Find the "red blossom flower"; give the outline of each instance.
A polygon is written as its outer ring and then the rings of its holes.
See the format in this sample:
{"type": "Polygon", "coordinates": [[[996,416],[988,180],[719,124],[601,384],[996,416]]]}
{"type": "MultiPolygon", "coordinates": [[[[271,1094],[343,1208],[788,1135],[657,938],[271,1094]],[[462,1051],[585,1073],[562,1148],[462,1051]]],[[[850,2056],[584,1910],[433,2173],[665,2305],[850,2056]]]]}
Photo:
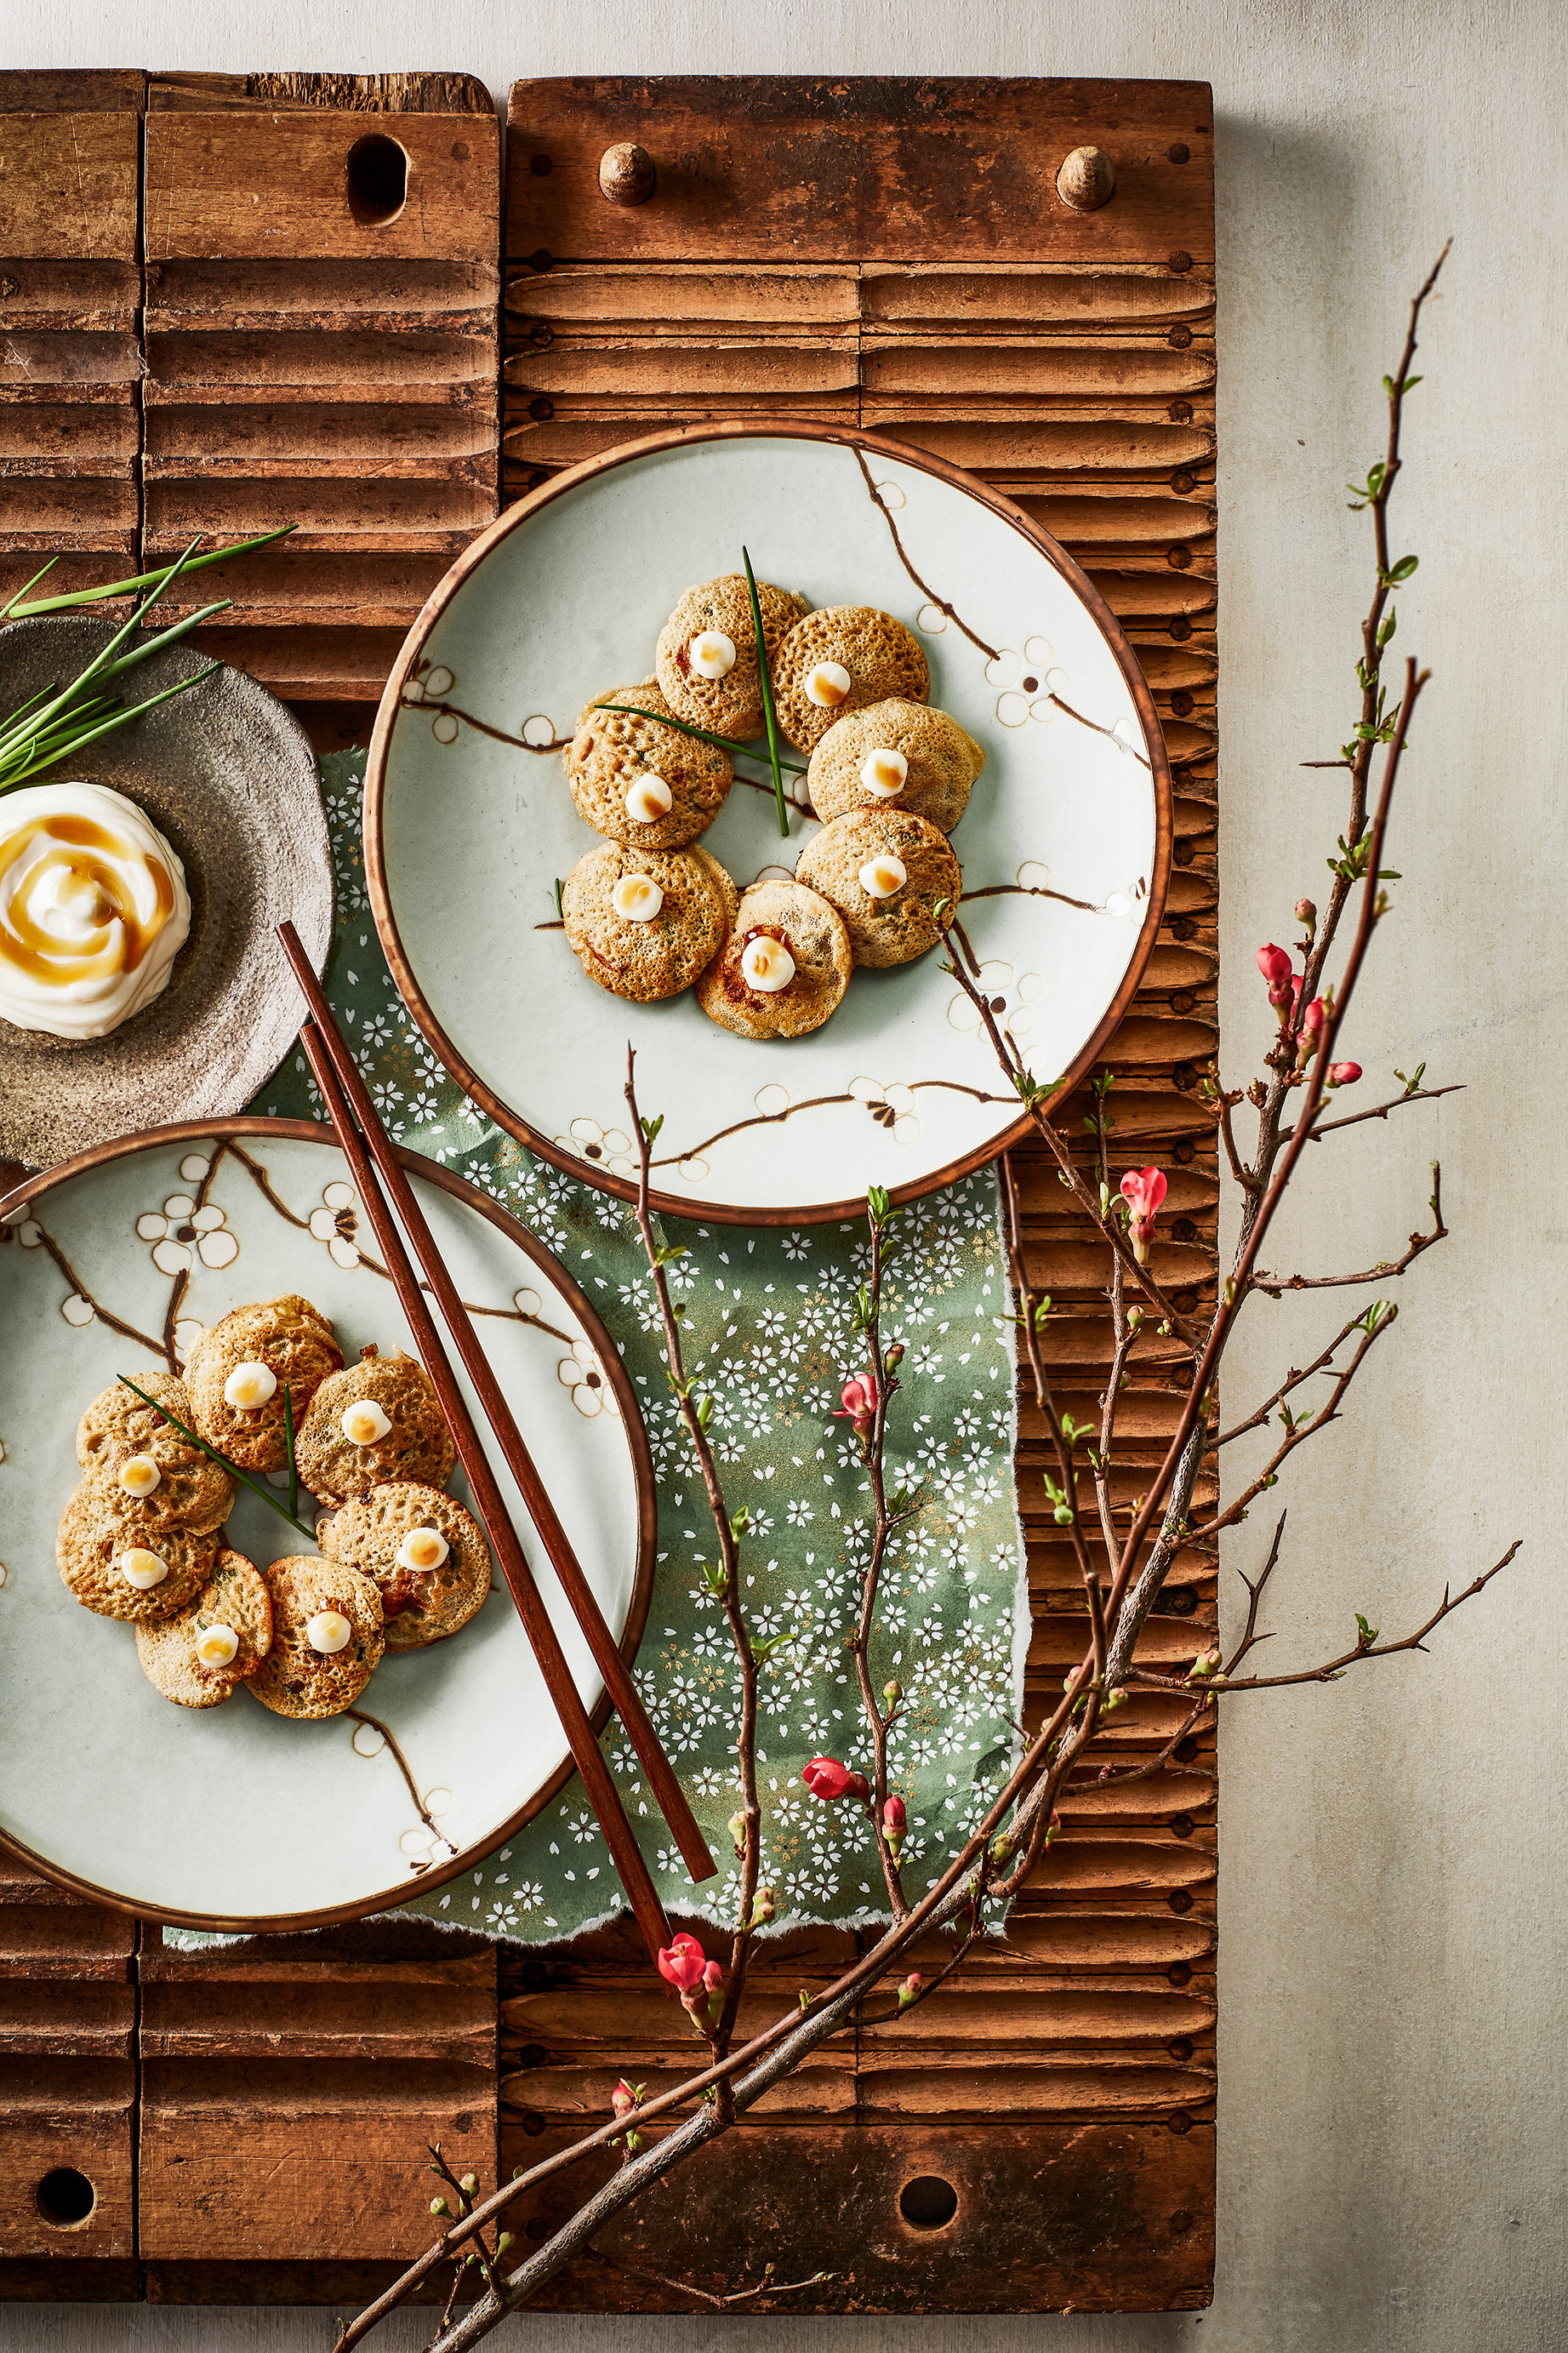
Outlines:
{"type": "Polygon", "coordinates": [[[889,1838],[903,1838],[907,1829],[907,1815],[904,1801],[894,1794],[886,1800],[883,1810],[883,1827],[889,1838]]]}
{"type": "Polygon", "coordinates": [[[1146,1264],[1156,1216],[1167,1192],[1167,1180],[1160,1168],[1150,1166],[1139,1171],[1128,1171],[1121,1179],[1121,1190],[1129,1206],[1129,1234],[1138,1263],[1146,1264]]]}
{"type": "Polygon", "coordinates": [[[657,1964],[661,1976],[685,1998],[703,1984],[708,1965],[707,1957],[698,1939],[689,1933],[681,1932],[675,1936],[670,1947],[659,1949],[657,1964]]]}
{"type": "Polygon", "coordinates": [[[1325,1084],[1331,1089],[1356,1082],[1363,1075],[1362,1066],[1353,1061],[1342,1061],[1330,1066],[1326,1075],[1325,1084]]]}
{"type": "Polygon", "coordinates": [[[817,1757],[809,1761],[801,1778],[812,1794],[830,1803],[847,1794],[857,1796],[864,1802],[869,1796],[868,1786],[864,1776],[847,1767],[837,1759],[827,1757],[817,1757]]]}
{"type": "Polygon", "coordinates": [[[831,1418],[849,1418],[858,1434],[865,1438],[872,1431],[879,1398],[877,1385],[873,1375],[868,1374],[850,1377],[842,1388],[842,1411],[831,1418]]]}
{"type": "Polygon", "coordinates": [[[1319,997],[1307,1003],[1300,1014],[1300,1028],[1303,1035],[1313,1036],[1322,1028],[1326,1011],[1324,1000],[1319,997]]]}

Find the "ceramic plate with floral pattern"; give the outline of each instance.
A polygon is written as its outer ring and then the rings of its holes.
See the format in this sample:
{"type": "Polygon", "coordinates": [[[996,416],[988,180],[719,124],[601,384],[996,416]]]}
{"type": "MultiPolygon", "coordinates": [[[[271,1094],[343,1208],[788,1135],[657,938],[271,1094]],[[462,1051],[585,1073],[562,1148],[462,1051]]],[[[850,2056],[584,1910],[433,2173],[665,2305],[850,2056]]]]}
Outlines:
{"type": "MultiPolygon", "coordinates": [[[[555,882],[601,840],[576,816],[560,756],[584,705],[616,684],[651,674],[658,631],[689,586],[740,568],[744,543],[760,577],[802,594],[812,606],[869,604],[914,630],[931,668],[931,697],[984,745],[987,762],[952,839],[964,874],[962,923],[981,987],[1037,1081],[1070,1082],[1090,1064],[1131,997],[1160,921],[1169,860],[1170,774],[1151,697],[1110,612],[1068,556],[1005,500],[952,467],[883,439],[837,428],[747,425],[660,435],[561,474],[480,536],[430,599],[387,683],[366,778],[366,876],[393,972],[430,1042],[479,1103],[535,1150],[627,1196],[635,1175],[623,1092],[627,1043],[636,1045],[641,1109],[665,1116],[653,1173],[663,1206],[695,1217],[790,1224],[849,1213],[872,1182],[910,1198],[991,1159],[1020,1128],[1019,1104],[938,947],[910,965],[856,974],[833,1017],[807,1037],[754,1044],[714,1026],[689,993],[658,1004],[630,1004],[590,982],[556,923],[555,882]]],[[[799,808],[782,839],[764,766],[752,763],[701,841],[742,888],[764,871],[791,871],[817,821],[799,808]]]]}
{"type": "MultiPolygon", "coordinates": [[[[74,1430],[83,1407],[118,1377],[179,1364],[200,1330],[236,1304],[297,1291],[328,1314],[351,1364],[365,1342],[412,1350],[408,1331],[336,1149],[320,1129],[255,1117],[170,1129],[85,1156],[8,1196],[0,1213],[0,1321],[7,1353],[0,1424],[0,1838],[53,1875],[112,1903],[199,1927],[267,1929],[356,1916],[455,1875],[538,1811],[572,1769],[557,1719],[512,1604],[499,1578],[471,1622],[447,1641],[385,1656],[351,1713],[319,1722],[274,1715],[242,1687],[224,1704],[197,1712],[170,1704],[142,1673],[132,1629],[81,1609],[59,1580],[55,1527],[79,1477],[74,1430]]],[[[496,1204],[417,1155],[405,1155],[422,1204],[607,1619],[629,1658],[640,1635],[653,1572],[654,1497],[647,1446],[628,1377],[593,1311],[561,1264],[496,1204]]],[[[585,1703],[602,1703],[599,1676],[498,1454],[495,1463],[585,1703]]],[[[227,1541],[261,1565],[310,1546],[242,1488],[227,1541]]]]}

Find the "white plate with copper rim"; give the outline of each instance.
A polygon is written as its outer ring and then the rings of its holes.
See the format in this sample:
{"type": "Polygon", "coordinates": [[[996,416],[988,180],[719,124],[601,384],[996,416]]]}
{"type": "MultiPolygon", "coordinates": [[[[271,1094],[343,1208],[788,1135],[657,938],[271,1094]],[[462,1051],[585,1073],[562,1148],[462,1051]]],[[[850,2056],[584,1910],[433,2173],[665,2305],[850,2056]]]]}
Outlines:
{"type": "MultiPolygon", "coordinates": [[[[615,684],[651,674],[658,632],[689,586],[739,568],[744,543],[759,576],[804,594],[811,605],[867,604],[889,611],[915,631],[931,667],[931,698],[984,744],[987,762],[952,841],[963,871],[963,924],[979,984],[1037,1081],[1070,1087],[1097,1059],[1133,995],[1161,919],[1170,860],[1170,771],[1152,699],[1121,630],[1085,574],[1008,501],[941,460],[854,429],[757,422],[668,432],[612,450],[553,479],[479,536],[437,588],[405,642],[382,700],[366,776],[365,870],[377,923],[397,985],[431,1045],[476,1101],[532,1150],[630,1198],[636,1173],[624,1090],[627,1042],[636,1047],[641,1112],[665,1117],[653,1164],[659,1206],[694,1218],[791,1225],[852,1214],[872,1183],[910,1198],[991,1161],[1025,1126],[1018,1101],[939,949],[895,971],[858,972],[832,1018],[805,1039],[752,1044],[710,1024],[691,995],[633,1005],[593,985],[555,923],[554,882],[600,840],[576,816],[559,754],[583,706],[615,684]]],[[[764,768],[752,765],[701,841],[742,888],[763,870],[791,870],[817,822],[797,810],[783,840],[764,768]]]]}
{"type": "MultiPolygon", "coordinates": [[[[538,1813],[574,1769],[541,1672],[501,1580],[467,1626],[443,1642],[384,1656],[352,1713],[319,1722],[275,1716],[242,1688],[216,1708],[191,1711],[165,1701],[142,1672],[131,1627],[85,1611],[60,1582],[55,1527],[78,1479],[74,1430],[82,1408],[118,1377],[179,1363],[199,1329],[238,1303],[298,1291],[330,1316],[350,1364],[366,1342],[413,1351],[406,1325],[329,1132],[300,1123],[241,1117],[132,1137],[85,1155],[0,1199],[0,1325],[7,1338],[0,1526],[0,1848],[91,1899],[190,1927],[253,1932],[322,1926],[380,1910],[456,1876],[538,1813]]],[[[590,1303],[550,1251],[494,1202],[417,1154],[404,1154],[423,1208],[529,1441],[606,1620],[629,1662],[642,1632],[653,1579],[656,1504],[651,1462],[632,1383],[590,1303]]],[[[498,1451],[492,1460],[586,1706],[607,1718],[602,1682],[498,1451]]],[[[258,1564],[313,1547],[242,1487],[226,1540],[258,1564]]]]}

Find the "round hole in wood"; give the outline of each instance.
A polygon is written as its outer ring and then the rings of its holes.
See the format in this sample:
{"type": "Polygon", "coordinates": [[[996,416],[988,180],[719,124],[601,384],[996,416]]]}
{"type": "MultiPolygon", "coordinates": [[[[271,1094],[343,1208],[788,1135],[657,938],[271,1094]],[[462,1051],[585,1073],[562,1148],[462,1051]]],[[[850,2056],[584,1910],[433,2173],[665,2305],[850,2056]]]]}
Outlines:
{"type": "Polygon", "coordinates": [[[916,2230],[933,2231],[944,2228],[953,2220],[958,2207],[958,2194],[953,2186],[941,2176],[922,2175],[912,2179],[905,2184],[900,2197],[900,2211],[905,2221],[916,2230]]]}
{"type": "Polygon", "coordinates": [[[96,2188],[86,2176],[75,2168],[61,2168],[50,2170],[37,2186],[35,2197],[36,2208],[46,2224],[58,2229],[79,2225],[90,2216],[96,2204],[96,2188]]]}
{"type": "Polygon", "coordinates": [[[398,217],[406,204],[410,157],[399,143],[384,133],[374,132],[357,141],[348,154],[347,168],[350,209],[354,218],[366,227],[384,227],[398,217]]]}

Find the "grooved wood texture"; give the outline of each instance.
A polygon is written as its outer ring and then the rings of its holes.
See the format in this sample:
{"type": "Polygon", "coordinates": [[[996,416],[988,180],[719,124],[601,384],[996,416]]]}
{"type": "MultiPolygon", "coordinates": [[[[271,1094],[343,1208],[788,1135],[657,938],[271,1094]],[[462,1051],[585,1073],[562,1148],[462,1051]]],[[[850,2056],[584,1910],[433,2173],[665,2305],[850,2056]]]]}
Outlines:
{"type": "MultiPolygon", "coordinates": [[[[1152,684],[1175,769],[1175,861],[1166,923],[1113,1052],[1111,1176],[1157,1159],[1172,1180],[1154,1271],[1189,1304],[1214,1294],[1217,1187],[1211,1125],[1193,1094],[1215,1032],[1215,301],[1210,97],[1204,85],[640,81],[518,83],[509,103],[502,483],[515,496],[597,450],[668,425],[745,414],[864,425],[976,471],[1069,547],[1121,618],[1152,684]],[[1095,215],[1072,215],[1054,195],[1059,162],[1078,143],[1102,145],[1117,164],[1117,195],[1095,215]],[[599,197],[598,156],[616,141],[637,140],[656,163],[655,195],[626,209],[599,197]]],[[[1215,1783],[1209,1739],[1145,1782],[1074,1788],[1062,1801],[1064,1830],[1002,1941],[904,2023],[842,2039],[760,2105],[755,2123],[600,2249],[619,2263],[580,2265],[552,2292],[558,2305],[689,2310],[669,2277],[726,2294],[755,2278],[758,2211],[782,2278],[832,2268],[836,2283],[776,2306],[787,2311],[1184,2308],[1206,2303],[1212,2263],[1215,1783]],[[918,2231],[900,2216],[902,2184],[924,2171],[952,2182],[960,2209],[945,2230],[918,2231]]],[[[508,2170],[604,2112],[619,2073],[658,2087],[689,2060],[682,2014],[651,1989],[634,1939],[611,1934],[541,1959],[502,1954],[501,2123],[508,2170]]],[[[1062,1410],[1094,1416],[1111,1356],[1103,1261],[1064,1212],[1053,1166],[1028,1149],[1017,1155],[1031,1273],[1056,1302],[1049,1343],[1062,1410]]],[[[1035,1618],[1026,1679],[1031,1723],[1083,1651],[1087,1622],[1076,1567],[1046,1504],[1042,1419],[1026,1397],[1016,1462],[1035,1618]]],[[[1116,1508],[1125,1525],[1176,1423],[1175,1349],[1151,1337],[1123,1398],[1116,1508]]],[[[1140,1649],[1143,1660],[1187,1662],[1215,1626],[1215,1560],[1194,1547],[1181,1557],[1140,1649]]],[[[762,1948],[750,2009],[758,2022],[844,1966],[856,1940],[822,1934],[762,1948]]],[[[1113,1753],[1130,1764],[1155,1753],[1183,1719],[1175,1703],[1139,1698],[1114,1719],[1113,1753]]],[[[576,2179],[539,2201],[539,2235],[581,2194],[576,2179]]],[[[1090,1158],[1087,1090],[1061,1119],[1090,1158]]]]}
{"type": "MultiPolygon", "coordinates": [[[[1209,92],[1199,84],[574,80],[515,86],[502,274],[494,119],[466,77],[175,77],[0,75],[0,317],[29,364],[0,380],[0,487],[23,579],[60,540],[85,546],[81,576],[134,568],[142,499],[150,557],[209,527],[238,533],[299,516],[289,549],[201,579],[240,607],[214,642],[302,705],[324,741],[367,720],[395,647],[453,553],[494,512],[498,401],[504,401],[506,492],[657,425],[750,412],[862,423],[974,469],[1066,543],[1121,618],[1154,692],[1175,767],[1175,865],[1161,937],[1114,1050],[1112,1173],[1155,1159],[1172,1180],[1153,1268],[1184,1305],[1214,1297],[1217,1187],[1211,1125],[1194,1092],[1216,1035],[1214,257],[1209,92]],[[379,129],[406,146],[422,204],[387,237],[346,211],[347,150],[379,129]],[[1060,159],[1080,142],[1106,147],[1119,172],[1110,205],[1073,216],[1053,193],[1060,159]],[[647,147],[659,176],[647,206],[615,208],[597,194],[599,153],[626,138],[647,147]],[[146,103],[146,313],[137,228],[137,151],[146,103]],[[494,320],[504,280],[504,389],[494,320]]],[[[422,2141],[439,2136],[482,2176],[528,2163],[604,2114],[617,2074],[657,2086],[691,2059],[683,2014],[654,1989],[634,1935],[611,1931],[553,1952],[476,1949],[390,1920],[203,1958],[144,1951],[137,1990],[134,1926],[19,1878],[0,1882],[0,2295],[348,2305],[374,2294],[428,2231],[422,2141]],[[62,2232],[37,2214],[36,2183],[55,2164],[79,2164],[100,2192],[87,2227],[62,2232]],[[131,2224],[140,2058],[141,2248],[131,2224]]],[[[837,2042],[550,2292],[554,2306],[692,2311],[681,2278],[716,2294],[827,2268],[831,2284],[750,2311],[1147,2310],[1202,2306],[1212,2277],[1215,1785],[1212,1740],[1197,1740],[1147,1782],[1069,1791],[1062,1833],[1002,1939],[910,2020],[837,2042]],[[922,2230],[900,2213],[905,2184],[924,2174],[953,2185],[952,2223],[922,2230]]],[[[1101,1265],[1067,1218],[1050,1166],[1028,1152],[1018,1160],[1032,1273],[1056,1301],[1049,1346],[1063,1409],[1089,1417],[1110,1359],[1101,1265]]],[[[1073,1564],[1045,1504],[1041,1420],[1026,1397],[1016,1461],[1035,1616],[1026,1679],[1031,1723],[1083,1649],[1085,1620],[1073,1564]]],[[[1175,1425],[1174,1352],[1150,1338],[1121,1401],[1123,1522],[1175,1425]]],[[[1194,1546],[1178,1562],[1140,1655],[1184,1662],[1215,1626],[1214,1558],[1194,1546]]],[[[763,1946],[751,2002],[760,2020],[844,1966],[858,1940],[826,1931],[763,1946]]],[[[1174,1703],[1139,1698],[1113,1719],[1116,1755],[1149,1757],[1180,1722],[1174,1703]]],[[[601,2177],[584,2164],[513,2222],[526,2245],[601,2177]]]]}
{"type": "Polygon", "coordinates": [[[295,702],[374,702],[400,639],[454,556],[496,512],[499,132],[483,91],[462,77],[349,79],[169,77],[150,83],[146,129],[144,546],[149,563],[178,552],[198,530],[245,537],[294,520],[300,527],[286,543],[200,575],[173,610],[228,595],[235,608],[203,635],[204,643],[295,702]],[[365,139],[391,142],[406,160],[406,200],[374,217],[355,191],[353,156],[365,139]]]}
{"type": "Polygon", "coordinates": [[[131,574],[137,568],[141,272],[138,181],[142,75],[0,75],[0,606],[57,554],[60,556],[40,595],[131,574]]]}
{"type": "Polygon", "coordinates": [[[134,2123],[137,1924],[121,1915],[95,1907],[0,1860],[0,2296],[7,2299],[118,2301],[141,2295],[135,2251],[134,2123]],[[58,2168],[79,2173],[97,2193],[90,2213],[79,2221],[62,2222],[39,2189],[58,2168]]]}
{"type": "Polygon", "coordinates": [[[151,2295],[173,2284],[190,2301],[233,2277],[237,2263],[307,2265],[407,2261],[428,2242],[433,2182],[422,2161],[426,2142],[440,2142],[454,2170],[493,2179],[496,2157],[496,1958],[492,1948],[455,1959],[350,1960],[276,1957],[276,1938],[211,1957],[180,1955],[152,1945],[142,1958],[139,2235],[151,2295]]]}

